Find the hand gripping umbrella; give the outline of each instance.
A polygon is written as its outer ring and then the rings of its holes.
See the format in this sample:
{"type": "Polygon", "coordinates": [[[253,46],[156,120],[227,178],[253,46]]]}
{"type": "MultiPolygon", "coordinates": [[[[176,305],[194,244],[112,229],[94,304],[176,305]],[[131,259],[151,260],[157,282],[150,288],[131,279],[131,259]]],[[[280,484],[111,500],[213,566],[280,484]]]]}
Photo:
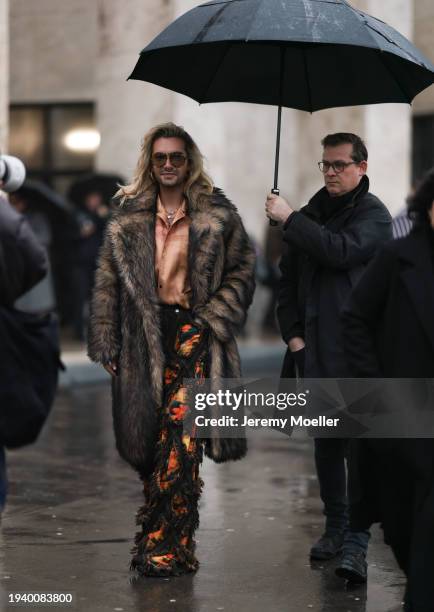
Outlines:
{"type": "Polygon", "coordinates": [[[326,108],[379,103],[410,103],[417,94],[434,82],[434,67],[413,44],[387,24],[354,8],[345,0],[212,0],[189,11],[167,27],[142,51],[130,78],[150,82],[186,95],[201,103],[236,101],[278,106],[277,134],[273,193],[278,193],[278,178],[282,106],[312,112],[326,108]],[[176,66],[176,70],[166,71],[167,66],[176,66]]]}

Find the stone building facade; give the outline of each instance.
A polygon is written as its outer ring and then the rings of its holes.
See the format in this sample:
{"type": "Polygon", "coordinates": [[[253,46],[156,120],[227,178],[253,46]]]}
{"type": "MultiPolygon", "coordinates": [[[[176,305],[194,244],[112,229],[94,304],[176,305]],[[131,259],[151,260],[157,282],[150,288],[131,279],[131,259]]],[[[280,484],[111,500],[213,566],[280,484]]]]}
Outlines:
{"type": "Polygon", "coordinates": [[[0,81],[0,151],[4,151],[7,147],[8,131],[8,115],[9,93],[9,38],[8,15],[8,0],[0,0],[0,72],[1,76],[0,81]]]}
{"type": "MultiPolygon", "coordinates": [[[[12,0],[9,7],[9,28],[7,22],[8,0],[0,0],[0,61],[3,77],[0,87],[0,137],[5,145],[7,132],[7,98],[12,105],[55,103],[88,103],[94,105],[96,125],[101,135],[101,144],[96,154],[95,168],[102,171],[116,171],[128,178],[133,171],[143,133],[155,123],[172,120],[183,125],[195,138],[206,156],[210,171],[215,180],[238,206],[251,234],[261,240],[266,224],[263,213],[264,198],[272,184],[277,109],[253,105],[227,104],[200,105],[187,98],[142,82],[125,80],[136,62],[140,50],[170,21],[199,3],[192,0],[128,0],[122,3],[115,0],[70,0],[64,3],[53,0],[12,0]],[[10,56],[10,78],[8,83],[6,65],[10,56]]],[[[412,108],[401,105],[359,107],[321,111],[312,115],[288,109],[283,114],[280,184],[282,193],[298,208],[323,183],[316,164],[321,155],[320,136],[333,131],[354,131],[365,137],[370,153],[370,175],[373,191],[383,199],[393,213],[402,207],[411,182],[412,126],[414,115],[434,115],[434,86],[416,99],[412,108]]],[[[357,7],[386,21],[414,41],[429,58],[434,62],[434,5],[431,0],[353,0],[357,7]]]]}

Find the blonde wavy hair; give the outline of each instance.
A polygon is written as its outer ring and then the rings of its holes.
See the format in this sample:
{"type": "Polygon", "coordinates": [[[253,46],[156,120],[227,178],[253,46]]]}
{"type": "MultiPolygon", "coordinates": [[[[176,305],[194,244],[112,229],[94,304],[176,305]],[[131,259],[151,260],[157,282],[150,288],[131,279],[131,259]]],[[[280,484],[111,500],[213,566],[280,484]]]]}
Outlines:
{"type": "Polygon", "coordinates": [[[152,153],[154,142],[160,138],[179,138],[183,140],[185,147],[189,164],[189,172],[184,191],[186,196],[189,197],[192,187],[197,186],[201,187],[203,192],[208,193],[212,193],[214,185],[212,180],[204,170],[204,162],[202,154],[194,141],[188,133],[182,127],[170,122],[166,123],[160,124],[149,130],[142,141],[141,152],[131,183],[127,185],[121,186],[115,195],[120,201],[121,206],[127,203],[129,199],[137,197],[155,186],[156,182],[152,173],[152,153]]]}

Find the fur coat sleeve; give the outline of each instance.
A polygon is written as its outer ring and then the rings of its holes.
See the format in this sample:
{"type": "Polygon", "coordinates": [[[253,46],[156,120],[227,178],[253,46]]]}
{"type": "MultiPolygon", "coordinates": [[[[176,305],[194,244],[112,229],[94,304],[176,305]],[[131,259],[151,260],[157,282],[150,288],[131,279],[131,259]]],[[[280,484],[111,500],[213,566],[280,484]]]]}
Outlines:
{"type": "Polygon", "coordinates": [[[238,213],[233,210],[226,240],[226,249],[224,267],[221,285],[210,297],[208,302],[193,309],[194,315],[208,324],[219,341],[227,342],[241,329],[245,322],[248,309],[252,301],[255,285],[254,275],[255,261],[255,253],[238,213]]]}
{"type": "Polygon", "coordinates": [[[95,276],[95,282],[90,311],[90,323],[88,331],[88,354],[91,360],[103,364],[113,360],[117,360],[121,346],[119,318],[119,297],[118,276],[113,258],[111,242],[109,231],[107,231],[99,256],[98,265],[95,276]]]}

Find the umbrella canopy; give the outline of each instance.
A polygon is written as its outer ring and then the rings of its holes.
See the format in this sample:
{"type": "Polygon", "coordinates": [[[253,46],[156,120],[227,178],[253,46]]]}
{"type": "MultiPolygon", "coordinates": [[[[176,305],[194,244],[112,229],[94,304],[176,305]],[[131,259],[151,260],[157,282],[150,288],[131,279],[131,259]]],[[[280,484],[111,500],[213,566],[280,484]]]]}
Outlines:
{"type": "Polygon", "coordinates": [[[201,103],[235,101],[290,107],[311,112],[326,108],[388,102],[410,103],[418,93],[434,82],[434,67],[413,44],[387,24],[356,9],[344,0],[213,0],[191,10],[171,24],[143,50],[130,78],[148,81],[186,95],[201,103]]]}
{"type": "Polygon", "coordinates": [[[130,78],[147,81],[186,95],[201,103],[236,101],[278,106],[276,150],[273,192],[279,194],[278,178],[282,106],[311,112],[327,108],[389,102],[410,103],[417,94],[434,82],[434,66],[408,40],[387,24],[354,8],[345,0],[213,0],[191,10],[171,24],[142,51],[130,78]]]}
{"type": "Polygon", "coordinates": [[[72,184],[68,191],[68,197],[77,207],[82,208],[84,200],[88,194],[96,192],[100,193],[105,203],[108,205],[116,192],[119,188],[119,184],[124,184],[124,179],[120,175],[101,173],[91,173],[79,179],[72,184]]]}
{"type": "Polygon", "coordinates": [[[39,212],[45,214],[49,222],[52,230],[53,250],[56,251],[57,256],[69,250],[77,238],[79,230],[74,209],[68,200],[40,181],[26,179],[21,188],[14,192],[9,196],[12,201],[16,198],[23,199],[26,203],[29,212],[39,212]]]}
{"type": "Polygon", "coordinates": [[[30,179],[26,179],[22,186],[11,195],[12,199],[15,195],[19,198],[23,198],[27,203],[30,210],[36,210],[45,213],[52,223],[60,225],[69,221],[73,216],[73,209],[66,199],[42,182],[30,179]]]}

